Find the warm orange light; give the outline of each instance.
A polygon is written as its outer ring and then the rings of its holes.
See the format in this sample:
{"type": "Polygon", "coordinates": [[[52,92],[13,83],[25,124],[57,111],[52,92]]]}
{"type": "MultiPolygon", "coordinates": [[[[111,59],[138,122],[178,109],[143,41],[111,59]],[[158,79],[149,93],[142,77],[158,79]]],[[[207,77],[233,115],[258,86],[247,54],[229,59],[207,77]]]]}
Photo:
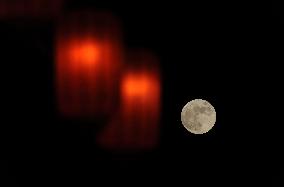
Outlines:
{"type": "Polygon", "coordinates": [[[83,65],[92,66],[99,62],[98,61],[100,57],[100,50],[99,46],[94,43],[96,42],[88,41],[83,42],[76,44],[75,42],[74,46],[71,46],[70,53],[71,62],[72,61],[76,62],[74,63],[79,63],[83,65]]]}
{"type": "Polygon", "coordinates": [[[147,74],[136,75],[134,74],[130,74],[125,76],[122,82],[122,94],[126,96],[127,97],[133,97],[142,98],[147,96],[147,94],[151,94],[148,92],[150,92],[153,85],[151,79],[151,77],[147,77],[147,74]]]}
{"type": "Polygon", "coordinates": [[[141,120],[145,120],[149,123],[153,123],[153,118],[158,118],[159,113],[160,97],[160,85],[159,74],[155,72],[149,72],[145,71],[138,72],[134,71],[126,72],[122,78],[121,87],[121,101],[123,104],[122,110],[125,120],[138,117],[136,113],[140,113],[138,115],[141,120]],[[150,116],[153,116],[148,119],[146,119],[150,116]]]}
{"type": "Polygon", "coordinates": [[[74,12],[65,15],[59,19],[58,26],[56,34],[55,51],[56,92],[58,104],[58,110],[61,116],[68,118],[93,119],[99,117],[108,115],[115,107],[118,97],[120,70],[122,59],[122,54],[121,37],[119,30],[119,26],[116,19],[107,13],[102,13],[86,12],[74,12]]]}
{"type": "Polygon", "coordinates": [[[161,92],[161,87],[159,67],[157,65],[157,59],[147,53],[141,53],[129,62],[128,66],[126,66],[123,72],[120,84],[120,108],[114,117],[98,137],[98,143],[111,150],[124,151],[138,151],[151,150],[157,145],[159,136],[159,127],[161,92]]]}

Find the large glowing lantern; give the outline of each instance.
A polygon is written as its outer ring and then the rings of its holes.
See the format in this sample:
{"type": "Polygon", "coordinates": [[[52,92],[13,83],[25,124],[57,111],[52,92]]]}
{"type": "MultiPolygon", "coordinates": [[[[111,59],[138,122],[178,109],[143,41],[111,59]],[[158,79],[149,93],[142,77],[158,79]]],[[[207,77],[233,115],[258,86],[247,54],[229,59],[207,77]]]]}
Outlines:
{"type": "Polygon", "coordinates": [[[121,37],[119,29],[119,24],[113,16],[105,13],[99,13],[81,12],[72,14],[62,17],[58,23],[58,29],[56,35],[56,64],[55,68],[56,74],[56,88],[59,113],[63,116],[73,118],[88,119],[105,116],[113,110],[115,106],[117,95],[119,77],[122,55],[121,37]]]}
{"type": "Polygon", "coordinates": [[[119,151],[140,151],[149,150],[153,148],[157,145],[159,137],[159,125],[160,109],[161,89],[160,74],[156,58],[148,53],[144,52],[138,52],[131,55],[128,61],[128,65],[123,72],[123,73],[120,85],[120,108],[118,113],[110,123],[98,137],[98,143],[107,149],[119,151]]]}

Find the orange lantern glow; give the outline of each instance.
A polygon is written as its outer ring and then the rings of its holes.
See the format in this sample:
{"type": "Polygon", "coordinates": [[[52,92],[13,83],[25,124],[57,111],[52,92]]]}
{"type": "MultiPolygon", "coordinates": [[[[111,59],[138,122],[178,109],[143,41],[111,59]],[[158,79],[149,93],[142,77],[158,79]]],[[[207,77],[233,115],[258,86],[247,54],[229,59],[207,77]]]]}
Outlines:
{"type": "Polygon", "coordinates": [[[160,104],[161,90],[160,75],[157,63],[157,59],[151,55],[145,52],[140,52],[132,55],[130,58],[129,64],[124,71],[120,85],[120,98],[121,106],[118,114],[110,124],[106,128],[98,138],[98,142],[104,147],[119,151],[127,150],[131,151],[135,150],[139,151],[153,148],[158,144],[159,130],[160,104]]]}
{"type": "Polygon", "coordinates": [[[57,93],[58,107],[60,114],[66,117],[79,118],[94,118],[100,116],[104,116],[111,112],[116,103],[119,77],[122,55],[121,36],[119,30],[119,25],[116,19],[110,15],[105,13],[96,13],[83,12],[79,13],[74,13],[63,18],[59,21],[58,30],[56,37],[56,89],[57,93]]]}

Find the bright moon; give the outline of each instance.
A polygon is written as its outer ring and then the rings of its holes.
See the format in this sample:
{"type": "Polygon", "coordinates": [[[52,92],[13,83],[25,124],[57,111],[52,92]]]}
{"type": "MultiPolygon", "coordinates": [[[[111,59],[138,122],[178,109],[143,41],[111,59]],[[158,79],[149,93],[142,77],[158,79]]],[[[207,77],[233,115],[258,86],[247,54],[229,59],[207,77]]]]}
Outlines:
{"type": "Polygon", "coordinates": [[[200,99],[196,99],[187,103],[183,108],[181,114],[181,120],[184,127],[190,132],[194,134],[203,134],[208,132],[214,125],[216,121],[216,113],[214,108],[208,101],[200,99]]]}

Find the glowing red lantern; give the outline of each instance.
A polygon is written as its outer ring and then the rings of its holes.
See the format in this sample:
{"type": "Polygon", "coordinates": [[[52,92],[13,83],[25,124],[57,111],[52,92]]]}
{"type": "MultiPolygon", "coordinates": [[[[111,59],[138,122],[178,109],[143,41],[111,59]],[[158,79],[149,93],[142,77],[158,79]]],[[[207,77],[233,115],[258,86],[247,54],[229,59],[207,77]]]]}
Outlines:
{"type": "Polygon", "coordinates": [[[131,151],[136,150],[145,150],[153,148],[157,145],[159,136],[159,126],[161,89],[160,76],[156,58],[148,53],[144,52],[138,52],[131,55],[128,67],[124,71],[120,85],[120,109],[118,114],[110,124],[106,128],[98,138],[98,142],[103,146],[112,150],[127,150],[131,151]]]}
{"type": "Polygon", "coordinates": [[[119,25],[116,19],[111,15],[104,13],[79,12],[66,16],[59,21],[56,39],[56,87],[59,113],[66,117],[79,118],[92,118],[106,115],[113,109],[116,102],[120,69],[122,56],[121,36],[119,30],[119,25]]]}

